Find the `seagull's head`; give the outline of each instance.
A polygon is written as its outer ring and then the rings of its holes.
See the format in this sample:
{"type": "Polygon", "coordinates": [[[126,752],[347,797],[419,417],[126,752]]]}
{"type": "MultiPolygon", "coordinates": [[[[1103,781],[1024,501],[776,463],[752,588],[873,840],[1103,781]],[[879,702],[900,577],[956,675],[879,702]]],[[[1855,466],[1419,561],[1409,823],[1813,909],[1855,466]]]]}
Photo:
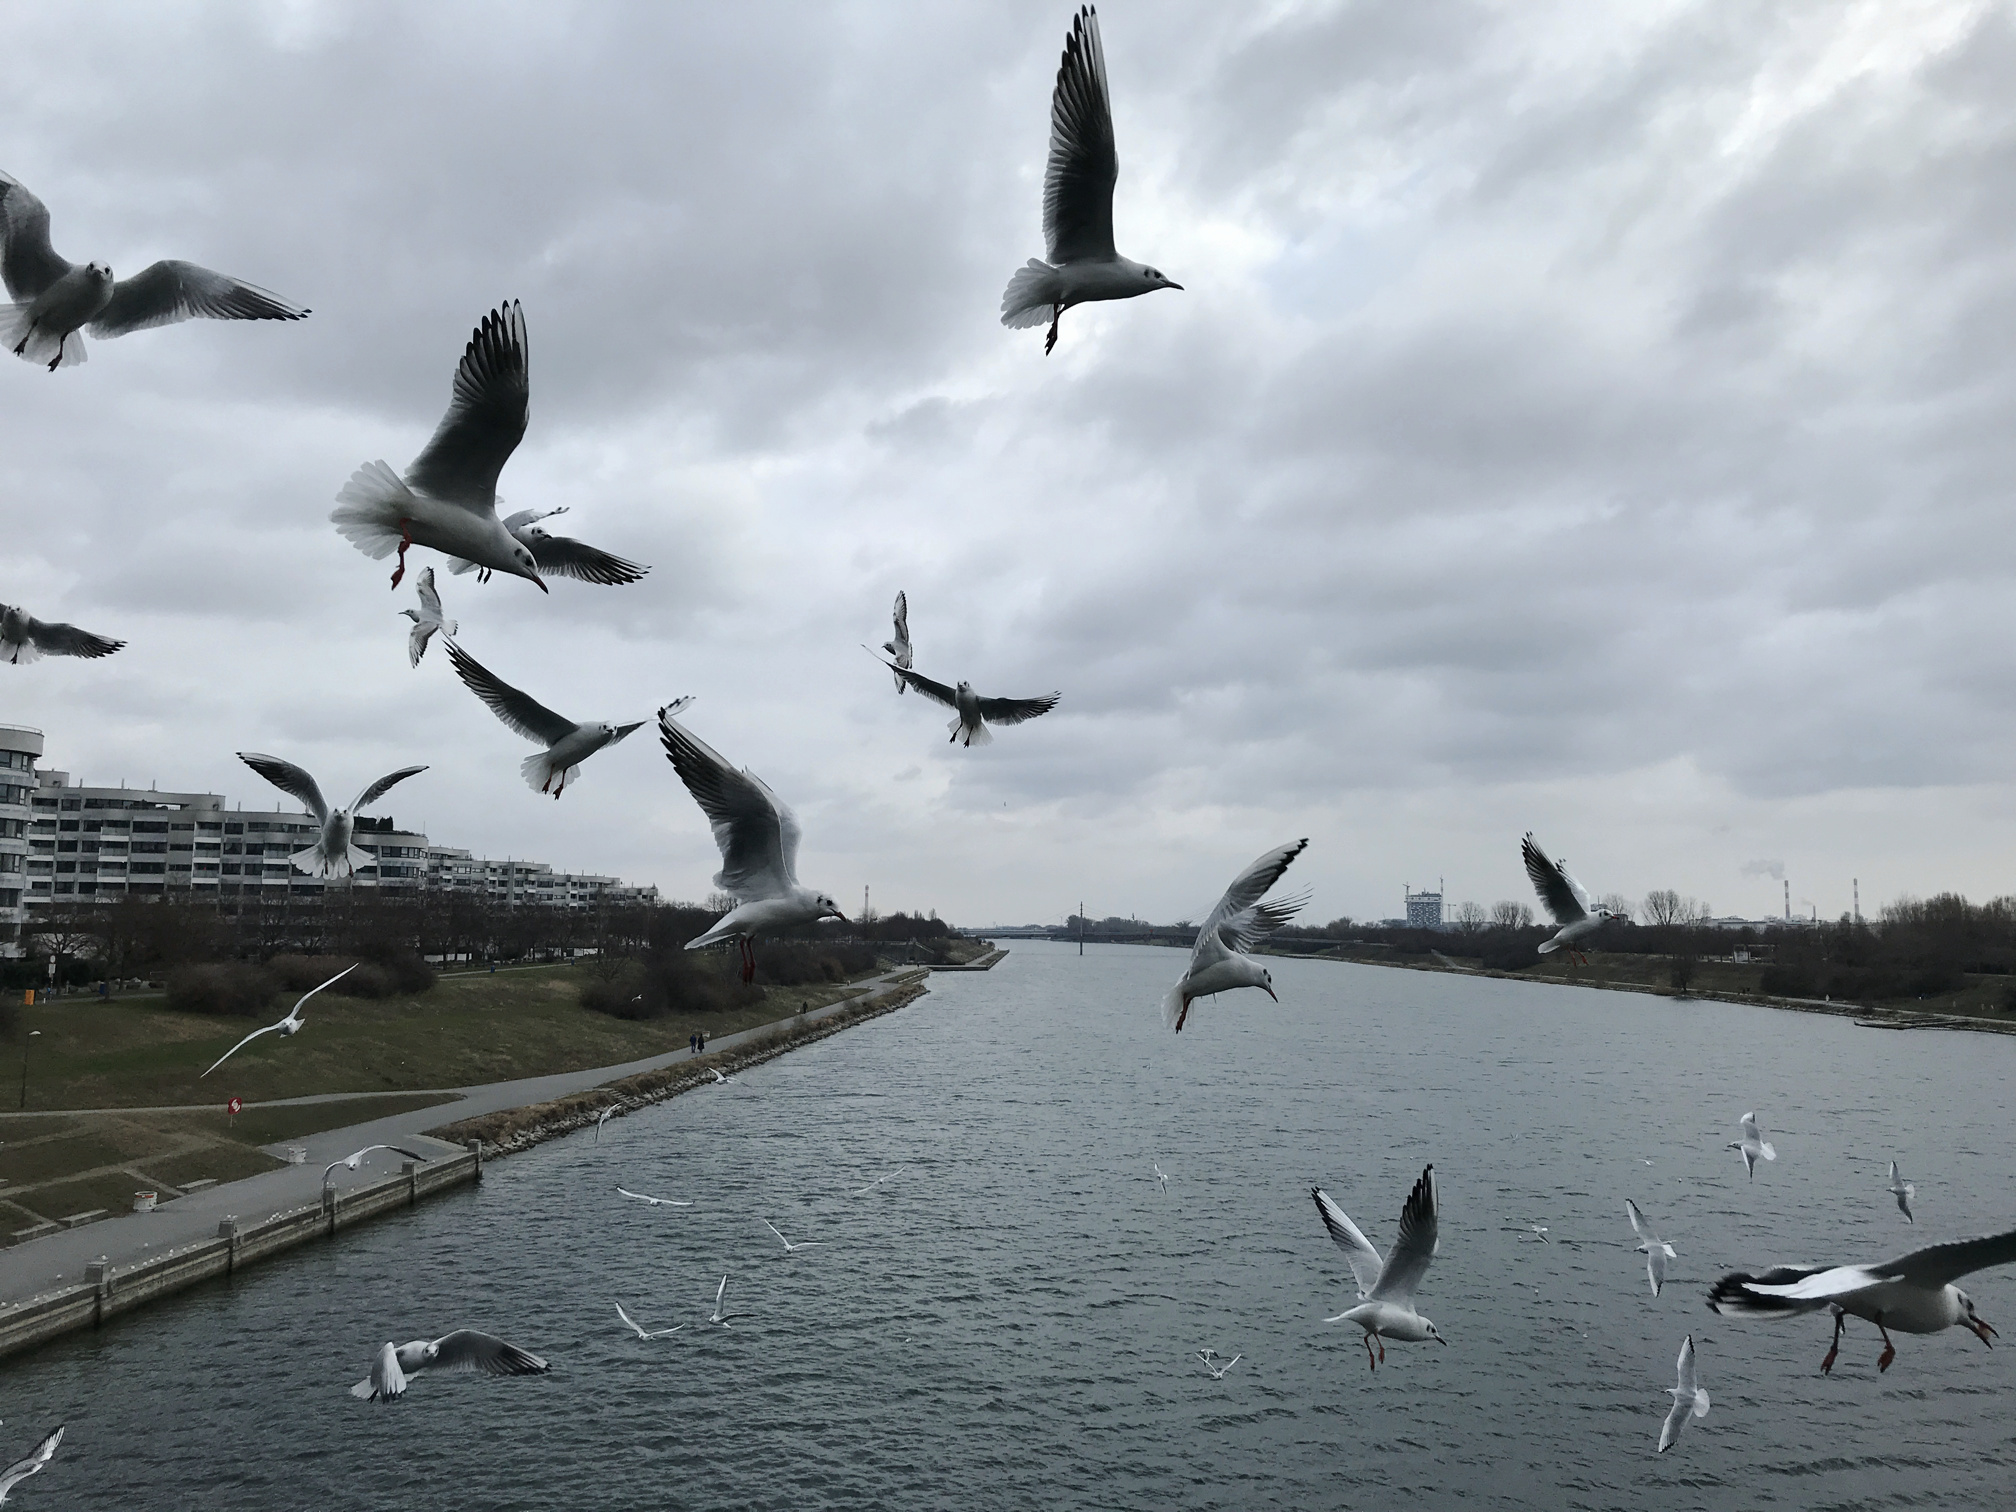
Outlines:
{"type": "Polygon", "coordinates": [[[1423,1318],[1422,1322],[1427,1337],[1432,1339],[1446,1347],[1447,1342],[1440,1333],[1436,1325],[1431,1321],[1423,1318]]]}
{"type": "Polygon", "coordinates": [[[1986,1345],[1992,1348],[1992,1337],[1999,1337],[1998,1331],[1977,1315],[1972,1298],[1967,1294],[1954,1288],[1964,1314],[1960,1321],[1962,1325],[1970,1329],[1986,1345]]]}
{"type": "Polygon", "coordinates": [[[93,262],[86,266],[86,276],[93,282],[101,286],[110,286],[114,281],[114,275],[112,269],[108,266],[93,262]]]}
{"type": "Polygon", "coordinates": [[[820,910],[819,919],[832,918],[843,922],[847,922],[846,918],[833,899],[826,895],[821,894],[816,897],[816,903],[820,910]]]}
{"type": "Polygon", "coordinates": [[[531,551],[523,544],[514,539],[511,550],[511,556],[514,565],[508,570],[535,583],[543,592],[549,591],[538,572],[536,562],[531,551]]]}
{"type": "Polygon", "coordinates": [[[970,697],[973,692],[970,682],[963,680],[957,684],[956,693],[962,697],[970,697]]]}
{"type": "Polygon", "coordinates": [[[1182,290],[1183,286],[1170,279],[1159,270],[1153,267],[1143,266],[1141,272],[1150,289],[1158,289],[1165,288],[1182,290]]]}
{"type": "Polygon", "coordinates": [[[1272,998],[1278,1002],[1278,998],[1271,984],[1271,972],[1263,969],[1260,975],[1260,981],[1256,984],[1272,998]]]}

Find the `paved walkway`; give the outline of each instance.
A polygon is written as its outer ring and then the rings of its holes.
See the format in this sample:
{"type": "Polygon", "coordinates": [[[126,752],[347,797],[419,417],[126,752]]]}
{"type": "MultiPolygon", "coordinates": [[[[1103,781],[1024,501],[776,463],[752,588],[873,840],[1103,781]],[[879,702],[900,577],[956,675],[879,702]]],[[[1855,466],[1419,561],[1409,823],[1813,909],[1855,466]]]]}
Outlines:
{"type": "MultiPolygon", "coordinates": [[[[221,1218],[232,1215],[248,1222],[318,1203],[326,1165],[370,1144],[397,1142],[422,1153],[455,1153],[460,1147],[425,1137],[420,1131],[467,1118],[548,1101],[691,1058],[685,1049],[620,1064],[444,1091],[457,1099],[286,1142],[306,1146],[306,1162],[195,1192],[166,1203],[152,1213],[121,1215],[0,1251],[0,1304],[21,1301],[56,1286],[81,1281],[88,1261],[105,1256],[116,1268],[215,1235],[221,1218]]],[[[864,980],[846,997],[787,1022],[817,1022],[919,970],[908,966],[864,980]]],[[[357,1173],[337,1172],[337,1183],[376,1180],[398,1172],[402,1157],[381,1152],[368,1158],[357,1173]]],[[[731,1049],[774,1027],[774,1023],[708,1040],[709,1052],[731,1049]]],[[[284,1159],[285,1144],[263,1147],[284,1159]]]]}

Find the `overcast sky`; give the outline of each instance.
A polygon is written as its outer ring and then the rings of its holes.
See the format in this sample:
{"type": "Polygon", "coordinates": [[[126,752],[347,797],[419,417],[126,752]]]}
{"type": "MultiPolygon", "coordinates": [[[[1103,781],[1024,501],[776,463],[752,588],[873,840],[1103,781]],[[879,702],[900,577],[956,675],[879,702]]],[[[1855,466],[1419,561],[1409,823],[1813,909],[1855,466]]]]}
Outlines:
{"type": "Polygon", "coordinates": [[[1403,886],[1447,878],[1451,899],[1528,898],[1517,843],[1529,827],[1598,893],[1670,887],[1747,915],[1779,907],[1778,866],[1824,916],[1906,894],[2016,892],[2016,683],[2009,674],[2016,423],[2016,16],[2006,4],[1109,3],[1101,10],[1119,145],[1118,243],[1186,288],[1066,314],[1057,351],[997,324],[1001,288],[1040,238],[1049,90],[1072,11],[1061,4],[373,6],[345,3],[105,8],[79,48],[80,7],[11,8],[3,167],[49,203],[58,251],[129,273],[164,255],[221,268],[314,308],[300,325],[198,322],[93,344],[81,369],[0,365],[0,598],[131,642],[116,658],[0,669],[0,717],[47,731],[47,763],[79,776],[279,801],[231,753],[254,748],[300,761],[342,796],[399,764],[430,762],[384,809],[447,844],[617,874],[698,899],[719,858],[649,731],[595,758],[557,804],[524,788],[521,743],[457,683],[439,650],[407,668],[401,593],[327,522],[336,491],[364,460],[405,467],[431,434],[471,327],[503,298],[522,299],[531,341],[532,423],[499,486],[510,508],[569,506],[554,527],[654,567],[630,588],[440,576],[464,646],[494,671],[574,718],[632,721],[689,692],[691,727],[794,804],[806,830],[800,877],[841,899],[983,923],[1060,919],[1072,906],[1165,919],[1198,915],[1254,854],[1303,834],[1315,918],[1397,914],[1403,886]],[[1062,689],[1058,711],[971,752],[946,744],[946,717],[869,663],[905,588],[921,672],[1016,697],[1062,689]]]}

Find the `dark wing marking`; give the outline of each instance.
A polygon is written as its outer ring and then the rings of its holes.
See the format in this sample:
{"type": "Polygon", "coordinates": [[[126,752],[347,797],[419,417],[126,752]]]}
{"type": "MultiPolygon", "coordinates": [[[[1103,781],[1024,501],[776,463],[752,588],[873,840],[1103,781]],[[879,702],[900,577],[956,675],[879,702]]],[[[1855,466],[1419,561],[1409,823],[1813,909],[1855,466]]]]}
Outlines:
{"type": "Polygon", "coordinates": [[[1777,1267],[1757,1275],[1740,1272],[1729,1273],[1716,1282],[1708,1294],[1707,1306],[1716,1313],[1736,1316],[1807,1313],[1828,1305],[1824,1298],[1798,1299],[1754,1292],[1749,1289],[1752,1285],[1791,1286],[1809,1277],[1824,1273],[1836,1267],[1777,1267]]]}
{"type": "Polygon", "coordinates": [[[524,434],[529,414],[529,377],[526,330],[518,302],[489,312],[472,335],[455,375],[450,406],[425,448],[407,470],[406,481],[437,499],[480,510],[494,509],[496,479],[524,434]]]}
{"type": "Polygon", "coordinates": [[[661,710],[659,724],[663,748],[685,786],[707,818],[724,862],[714,884],[746,901],[783,895],[795,882],[795,861],[801,832],[793,814],[762,781],[746,770],[737,771],[724,758],[661,710]]]}
{"type": "Polygon", "coordinates": [[[353,814],[359,812],[401,781],[428,769],[424,764],[397,770],[378,779],[361,791],[349,809],[353,814]]]}
{"type": "Polygon", "coordinates": [[[885,663],[893,673],[921,694],[950,708],[958,709],[957,695],[954,689],[909,669],[899,667],[891,663],[885,663]]]}
{"type": "Polygon", "coordinates": [[[54,251],[50,241],[49,213],[42,201],[17,180],[0,171],[0,274],[12,299],[25,303],[32,301],[71,270],[72,265],[54,251]]]}
{"type": "Polygon", "coordinates": [[[427,1362],[426,1368],[446,1372],[477,1372],[494,1376],[511,1376],[544,1373],[551,1369],[547,1361],[499,1338],[476,1330],[463,1329],[433,1341],[433,1358],[427,1362]]]}
{"type": "Polygon", "coordinates": [[[1522,843],[1521,854],[1526,870],[1540,900],[1558,926],[1566,926],[1587,918],[1586,913],[1561,869],[1540,850],[1529,831],[1522,843]]]}
{"type": "Polygon", "coordinates": [[[282,791],[304,803],[318,819],[327,822],[329,809],[313,777],[303,769],[290,762],[266,754],[239,752],[237,756],[253,770],[282,791]]]}
{"type": "Polygon", "coordinates": [[[236,320],[299,320],[311,313],[264,289],[185,261],[161,260],[131,278],[116,281],[110,301],[88,325],[90,333],[104,339],[197,317],[236,320]]]}
{"type": "Polygon", "coordinates": [[[1371,1300],[1395,1299],[1405,1301],[1413,1297],[1439,1246],[1438,1203],[1431,1163],[1418,1179],[1403,1210],[1398,1236],[1371,1294],[1371,1300]]]}
{"type": "Polygon", "coordinates": [[[603,585],[621,585],[635,582],[651,570],[648,566],[637,564],[592,547],[576,539],[552,535],[536,527],[525,527],[516,534],[532,553],[541,572],[603,585]]]}
{"type": "Polygon", "coordinates": [[[1044,228],[1049,261],[1055,264],[1082,258],[1113,258],[1112,199],[1118,170],[1103,49],[1095,10],[1085,5],[1075,19],[1063,52],[1053,92],[1051,141],[1045,175],[1044,228]]]}
{"type": "Polygon", "coordinates": [[[552,747],[576,730],[576,724],[542,705],[521,691],[504,683],[451,641],[447,643],[448,656],[459,678],[508,727],[525,738],[552,747]]]}
{"type": "Polygon", "coordinates": [[[1024,699],[994,698],[982,698],[977,701],[977,709],[982,718],[990,723],[1002,725],[1013,725],[1035,718],[1052,710],[1060,700],[1062,693],[1055,692],[1041,697],[1024,699]]]}

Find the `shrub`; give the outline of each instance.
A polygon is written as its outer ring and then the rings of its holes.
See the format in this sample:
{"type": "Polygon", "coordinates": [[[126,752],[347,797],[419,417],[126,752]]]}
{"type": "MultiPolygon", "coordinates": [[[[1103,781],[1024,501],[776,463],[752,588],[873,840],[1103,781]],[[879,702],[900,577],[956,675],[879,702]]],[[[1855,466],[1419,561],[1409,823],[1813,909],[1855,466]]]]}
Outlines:
{"type": "Polygon", "coordinates": [[[877,961],[873,946],[856,942],[843,942],[778,940],[759,942],[755,954],[758,982],[781,986],[795,986],[810,983],[836,983],[873,970],[877,961]]]}
{"type": "Polygon", "coordinates": [[[307,956],[288,954],[273,957],[268,966],[286,988],[298,993],[310,990],[351,968],[328,988],[329,992],[355,998],[378,999],[397,995],[422,993],[432,988],[438,978],[435,969],[411,951],[395,950],[376,958],[359,961],[356,957],[336,955],[307,956]]]}
{"type": "Polygon", "coordinates": [[[681,950],[656,951],[609,981],[590,981],[580,990],[583,1007],[623,1019],[650,1020],[676,1013],[690,1014],[720,1012],[752,1003],[760,997],[760,987],[745,986],[721,968],[720,958],[700,958],[681,950]]]}
{"type": "Polygon", "coordinates": [[[254,1018],[268,1011],[281,984],[275,974],[265,968],[242,962],[216,962],[175,968],[166,977],[167,1006],[178,1011],[254,1018]]]}

